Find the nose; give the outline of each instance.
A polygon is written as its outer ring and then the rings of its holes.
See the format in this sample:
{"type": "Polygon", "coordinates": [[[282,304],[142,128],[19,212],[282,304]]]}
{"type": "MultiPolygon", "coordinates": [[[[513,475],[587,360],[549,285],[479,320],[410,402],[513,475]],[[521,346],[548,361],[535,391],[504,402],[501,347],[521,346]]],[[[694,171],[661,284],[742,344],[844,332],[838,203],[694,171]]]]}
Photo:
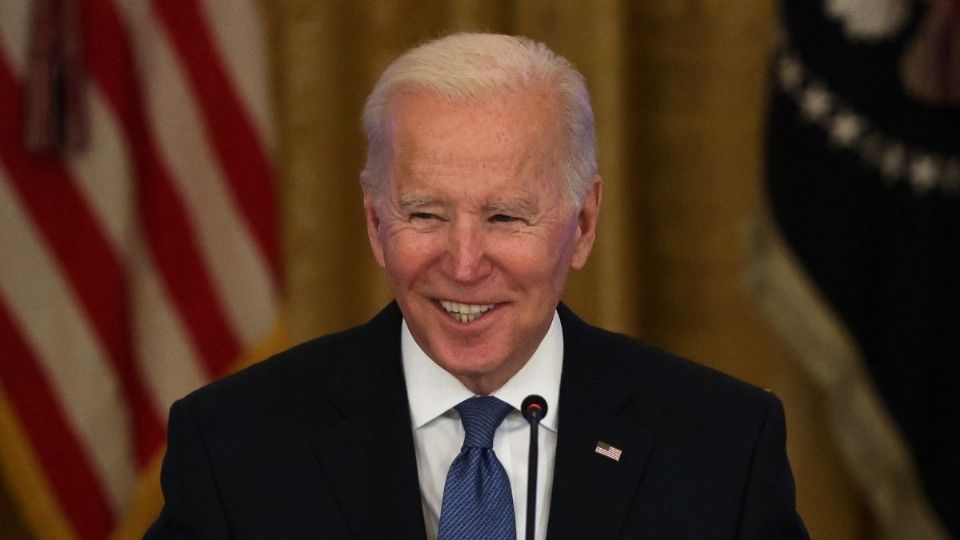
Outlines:
{"type": "Polygon", "coordinates": [[[486,240],[482,226],[460,221],[449,229],[449,236],[447,242],[447,250],[443,263],[443,269],[450,278],[461,283],[471,283],[482,279],[488,275],[492,268],[487,252],[486,240]]]}

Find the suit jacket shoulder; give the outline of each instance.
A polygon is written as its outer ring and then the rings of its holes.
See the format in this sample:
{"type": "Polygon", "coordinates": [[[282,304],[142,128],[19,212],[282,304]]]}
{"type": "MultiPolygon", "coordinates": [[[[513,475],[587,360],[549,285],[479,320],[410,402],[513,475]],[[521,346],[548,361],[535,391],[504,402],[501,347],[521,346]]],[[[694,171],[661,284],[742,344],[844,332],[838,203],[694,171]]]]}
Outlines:
{"type": "Polygon", "coordinates": [[[287,409],[302,399],[336,401],[364,395],[380,382],[391,382],[391,371],[400,370],[396,351],[390,351],[390,344],[399,343],[399,314],[393,329],[393,311],[389,308],[366,324],[305,342],[212,383],[186,396],[182,401],[196,413],[215,419],[219,416],[237,416],[240,412],[253,415],[271,414],[276,408],[287,409]]]}
{"type": "Polygon", "coordinates": [[[399,353],[400,312],[393,303],[367,324],[347,331],[310,341],[198,390],[171,407],[168,450],[161,475],[166,505],[147,537],[165,538],[183,532],[202,538],[332,538],[423,537],[423,525],[408,407],[399,353]],[[370,507],[382,509],[371,515],[370,507]]]}
{"type": "Polygon", "coordinates": [[[588,326],[562,305],[560,311],[565,347],[559,409],[558,444],[549,534],[551,538],[603,537],[704,538],[804,538],[806,533],[795,511],[793,480],[785,454],[785,433],[782,407],[775,396],[717,371],[657,349],[629,337],[588,326]],[[617,460],[595,451],[601,442],[620,451],[617,460]]]}

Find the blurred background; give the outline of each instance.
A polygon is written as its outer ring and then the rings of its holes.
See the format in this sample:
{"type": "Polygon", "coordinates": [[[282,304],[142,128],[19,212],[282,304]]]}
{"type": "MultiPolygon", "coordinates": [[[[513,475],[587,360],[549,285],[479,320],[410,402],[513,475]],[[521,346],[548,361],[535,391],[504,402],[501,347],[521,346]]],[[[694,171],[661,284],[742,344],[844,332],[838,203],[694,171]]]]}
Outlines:
{"type": "Polygon", "coordinates": [[[947,538],[958,532],[957,421],[958,263],[957,186],[960,182],[960,3],[953,0],[740,1],[488,0],[315,1],[311,0],[0,0],[0,473],[0,537],[9,538],[138,538],[163,504],[157,483],[167,409],[176,397],[287,345],[366,321],[391,298],[367,245],[358,180],[365,149],[359,122],[363,101],[389,60],[413,45],[451,32],[480,30],[527,35],[571,60],[587,79],[595,109],[604,195],[598,244],[586,268],[572,276],[565,299],[586,321],[635,336],[776,392],[785,403],[799,509],[814,539],[947,538]]]}

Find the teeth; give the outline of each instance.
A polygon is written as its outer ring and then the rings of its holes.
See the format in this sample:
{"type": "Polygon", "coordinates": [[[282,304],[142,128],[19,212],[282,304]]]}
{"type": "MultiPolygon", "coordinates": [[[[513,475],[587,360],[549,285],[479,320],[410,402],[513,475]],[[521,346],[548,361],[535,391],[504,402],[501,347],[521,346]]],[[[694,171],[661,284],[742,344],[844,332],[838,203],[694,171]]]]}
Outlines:
{"type": "Polygon", "coordinates": [[[457,320],[463,323],[471,322],[477,319],[480,315],[493,308],[493,304],[478,305],[476,304],[466,304],[442,300],[440,300],[441,306],[457,320]]]}

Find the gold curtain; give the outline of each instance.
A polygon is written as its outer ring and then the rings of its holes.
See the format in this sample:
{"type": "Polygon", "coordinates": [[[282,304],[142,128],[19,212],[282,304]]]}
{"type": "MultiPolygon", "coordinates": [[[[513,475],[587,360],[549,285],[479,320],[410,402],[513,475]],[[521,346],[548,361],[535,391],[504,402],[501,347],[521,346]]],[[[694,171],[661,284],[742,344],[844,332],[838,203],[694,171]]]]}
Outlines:
{"type": "MultiPolygon", "coordinates": [[[[371,1],[261,0],[270,39],[282,185],[283,235],[287,291],[286,315],[294,341],[364,322],[390,298],[386,285],[369,252],[363,222],[358,176],[365,148],[359,122],[363,100],[390,59],[416,43],[455,31],[479,30],[521,34],[540,40],[575,63],[588,79],[597,116],[600,162],[605,188],[598,244],[586,269],[572,276],[566,299],[587,321],[639,337],[776,391],[785,402],[788,417],[789,451],[797,479],[799,508],[814,538],[855,539],[871,537],[871,523],[842,469],[812,387],[770,331],[742,282],[746,256],[745,233],[747,219],[762,207],[761,155],[767,60],[777,40],[775,0],[668,0],[630,2],[607,0],[395,0],[371,1]]],[[[29,537],[16,525],[18,520],[0,493],[0,528],[10,538],[29,537]]]]}

